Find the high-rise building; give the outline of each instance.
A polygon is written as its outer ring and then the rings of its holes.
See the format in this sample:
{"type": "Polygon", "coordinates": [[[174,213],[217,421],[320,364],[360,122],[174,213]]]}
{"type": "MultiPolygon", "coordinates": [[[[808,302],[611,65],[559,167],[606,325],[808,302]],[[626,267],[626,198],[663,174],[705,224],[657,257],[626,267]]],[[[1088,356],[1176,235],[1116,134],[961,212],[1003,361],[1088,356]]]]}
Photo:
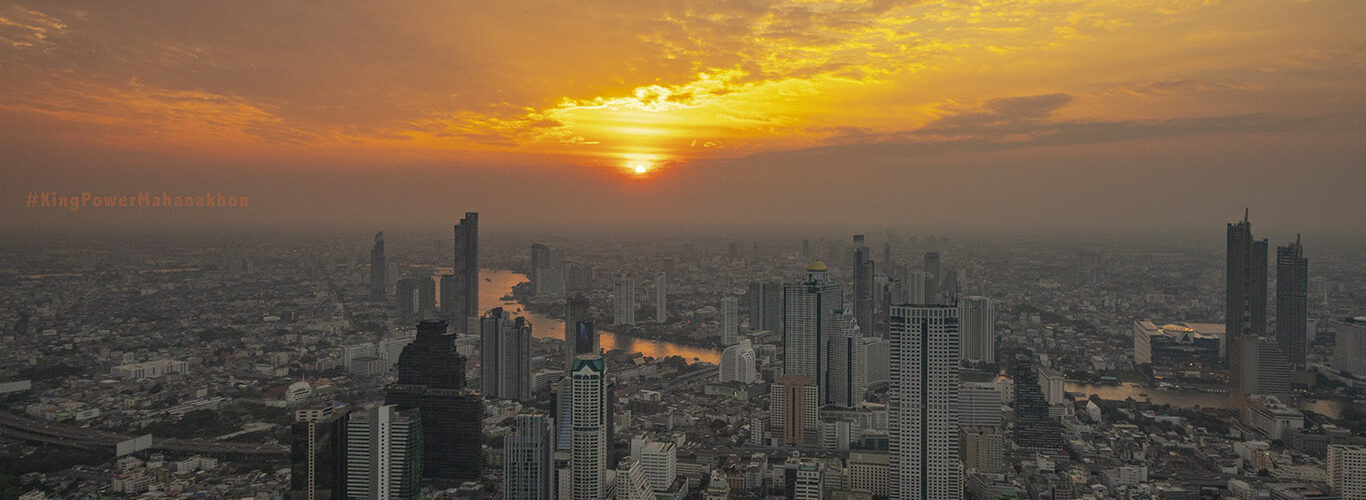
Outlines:
{"type": "Polygon", "coordinates": [[[754,331],[766,331],[775,332],[780,331],[781,327],[783,310],[783,296],[784,290],[780,281],[760,281],[750,282],[746,296],[746,302],[749,309],[749,330],[754,331]]]}
{"type": "Polygon", "coordinates": [[[667,319],[667,275],[663,273],[657,273],[654,280],[655,290],[655,320],[659,323],[665,323],[667,319]]]}
{"type": "Polygon", "coordinates": [[[814,444],[818,438],[819,426],[819,397],[817,389],[811,379],[800,375],[789,374],[778,378],[770,387],[770,427],[774,432],[775,437],[780,436],[783,444],[789,445],[814,444]]]}
{"type": "Polygon", "coordinates": [[[548,500],[552,499],[551,491],[553,468],[552,460],[554,448],[551,421],[545,414],[521,414],[514,417],[512,433],[504,437],[503,489],[504,499],[548,500]]]}
{"type": "Polygon", "coordinates": [[[962,298],[958,303],[962,332],[962,345],[961,352],[962,360],[977,363],[994,364],[996,360],[995,353],[995,306],[989,298],[978,296],[968,296],[962,298]]]}
{"type": "Polygon", "coordinates": [[[945,278],[941,272],[940,254],[937,252],[926,252],[923,257],[923,270],[926,274],[925,298],[927,304],[939,304],[939,283],[945,278]]]}
{"type": "Polygon", "coordinates": [[[341,500],[345,498],[346,416],[348,411],[345,406],[328,403],[314,407],[297,410],[291,430],[291,477],[290,500],[341,500]]]}
{"type": "Polygon", "coordinates": [[[655,500],[654,488],[641,465],[638,461],[630,457],[625,457],[618,464],[616,473],[615,500],[655,500]]]}
{"type": "Polygon", "coordinates": [[[1327,453],[1327,469],[1331,490],[1338,498],[1347,499],[1366,499],[1366,446],[1356,445],[1333,444],[1328,446],[1327,453]]]}
{"type": "Polygon", "coordinates": [[[965,470],[987,473],[999,473],[1004,472],[1005,466],[1004,456],[1005,444],[1005,438],[999,427],[991,426],[962,427],[962,454],[963,466],[965,470]]]}
{"type": "Polygon", "coordinates": [[[959,337],[958,308],[951,306],[893,306],[890,316],[891,355],[889,399],[889,455],[890,499],[961,499],[962,483],[958,459],[960,433],[957,413],[959,381],[959,337]]]}
{"type": "Polygon", "coordinates": [[[678,475],[677,470],[677,447],[673,441],[648,441],[641,446],[639,456],[635,457],[640,463],[645,475],[656,492],[668,491],[678,475]]]}
{"type": "Polygon", "coordinates": [[[532,355],[532,325],[523,317],[511,318],[508,312],[499,307],[490,310],[480,321],[481,343],[481,364],[480,368],[482,392],[485,397],[499,399],[513,399],[529,403],[532,399],[531,361],[532,355]]]}
{"type": "Polygon", "coordinates": [[[388,500],[419,499],[423,467],[422,452],[424,446],[422,421],[419,411],[412,410],[400,411],[395,405],[384,405],[351,412],[346,425],[346,498],[388,500]]]}
{"type": "Polygon", "coordinates": [[[1049,416],[1049,406],[1039,384],[1031,353],[1017,356],[1015,370],[1013,375],[1015,406],[1015,417],[1014,438],[1017,446],[1031,450],[1045,452],[1056,452],[1062,449],[1062,433],[1060,423],[1049,416]]]}
{"type": "Polygon", "coordinates": [[[399,357],[397,382],[385,388],[385,403],[398,406],[402,410],[420,408],[424,424],[423,469],[424,477],[448,484],[477,479],[483,467],[482,436],[483,400],[479,393],[465,389],[465,358],[457,353],[453,335],[446,333],[447,323],[443,319],[419,322],[417,338],[403,350],[399,357]]]}
{"type": "Polygon", "coordinates": [[[1000,427],[1002,422],[1003,386],[998,382],[973,382],[963,381],[959,387],[959,401],[957,410],[961,427],[987,426],[1000,427]]]}
{"type": "Polygon", "coordinates": [[[1307,259],[1304,255],[1299,236],[1297,235],[1296,241],[1286,246],[1277,247],[1276,302],[1276,337],[1289,359],[1292,369],[1304,370],[1306,365],[1308,269],[1307,259]]]}
{"type": "Polygon", "coordinates": [[[721,342],[723,346],[730,346],[738,343],[739,328],[738,307],[738,299],[734,297],[722,297],[721,306],[721,342]]]}
{"type": "Polygon", "coordinates": [[[564,361],[565,373],[569,373],[573,360],[580,354],[596,354],[600,352],[599,340],[589,308],[589,302],[583,295],[579,294],[570,297],[566,302],[565,324],[564,361]]]}
{"type": "Polygon", "coordinates": [[[478,317],[480,313],[478,302],[479,270],[478,251],[478,212],[466,212],[465,216],[454,228],[454,274],[455,287],[452,294],[452,320],[456,333],[467,333],[471,331],[471,325],[478,317]]]}
{"type": "Polygon", "coordinates": [[[550,266],[551,255],[551,251],[549,247],[540,243],[533,243],[531,247],[531,274],[530,278],[537,296],[541,295],[550,266]]]}
{"type": "Polygon", "coordinates": [[[785,285],[783,334],[784,354],[784,374],[804,377],[816,384],[823,400],[824,388],[820,386],[826,366],[825,342],[835,331],[835,312],[844,309],[842,288],[828,278],[828,268],[823,262],[813,261],[807,267],[806,278],[802,283],[785,285]]]}
{"type": "Polygon", "coordinates": [[[754,383],[757,377],[756,370],[756,356],[749,339],[743,339],[737,344],[728,347],[722,352],[719,379],[720,383],[737,382],[748,385],[754,383]]]}
{"type": "Polygon", "coordinates": [[[1051,368],[1040,367],[1037,371],[1038,373],[1038,382],[1046,403],[1051,406],[1064,404],[1066,403],[1065,392],[1065,378],[1064,374],[1051,368]]]}
{"type": "Polygon", "coordinates": [[[615,296],[614,305],[614,323],[620,325],[634,325],[635,321],[635,279],[625,277],[621,277],[616,280],[614,287],[615,296]]]}
{"type": "Polygon", "coordinates": [[[416,279],[417,283],[417,291],[416,295],[417,301],[415,318],[418,320],[433,318],[436,312],[436,282],[428,276],[423,276],[416,279]]]}
{"type": "Polygon", "coordinates": [[[871,257],[870,250],[865,243],[863,235],[854,235],[854,271],[853,310],[855,319],[861,328],[873,331],[874,325],[874,263],[871,257]]]}
{"type": "Polygon", "coordinates": [[[829,475],[824,463],[813,460],[801,460],[796,466],[791,499],[796,500],[821,500],[827,497],[828,492],[833,488],[833,477],[826,477],[829,475]]]}
{"type": "Polygon", "coordinates": [[[442,274],[439,279],[439,307],[440,317],[449,321],[452,316],[455,300],[454,298],[456,285],[454,274],[442,274]]]}
{"type": "Polygon", "coordinates": [[[1336,343],[1332,354],[1331,363],[1334,369],[1351,373],[1358,376],[1366,374],[1366,316],[1359,316],[1344,319],[1336,324],[1336,343]]]}
{"type": "MultiPolygon", "coordinates": [[[[550,407],[554,416],[555,450],[568,452],[571,448],[572,440],[572,414],[573,410],[572,403],[572,376],[566,376],[557,383],[551,392],[550,407]]],[[[570,360],[571,367],[577,356],[570,360]]]]}
{"type": "Polygon", "coordinates": [[[571,371],[572,381],[572,436],[571,451],[572,499],[601,499],[605,493],[605,472],[607,468],[607,415],[606,370],[604,361],[600,355],[587,354],[576,357],[571,371]]]}
{"type": "Polygon", "coordinates": [[[867,386],[867,358],[866,347],[860,327],[852,313],[846,310],[836,313],[836,326],[826,344],[825,349],[829,363],[825,371],[823,383],[825,398],[822,404],[846,408],[853,408],[863,402],[867,386]]]}
{"type": "Polygon", "coordinates": [[[1291,386],[1291,375],[1292,371],[1289,359],[1277,340],[1269,336],[1244,337],[1240,347],[1243,353],[1240,357],[1241,387],[1247,396],[1255,395],[1274,396],[1287,402],[1292,395],[1291,386]]]}
{"type": "Polygon", "coordinates": [[[929,304],[930,302],[931,282],[929,273],[922,271],[908,271],[902,285],[905,292],[905,303],[910,304],[929,304]]]}
{"type": "Polygon", "coordinates": [[[387,285],[386,276],[387,265],[384,250],[384,240],[382,232],[378,232],[374,237],[373,245],[371,250],[370,271],[370,294],[372,299],[381,300],[385,298],[387,285]]]}
{"type": "Polygon", "coordinates": [[[395,287],[396,305],[396,311],[395,320],[397,324],[405,326],[415,324],[419,319],[418,289],[419,285],[417,278],[405,277],[398,280],[395,287]]]}
{"type": "Polygon", "coordinates": [[[1229,389],[1228,394],[1230,408],[1241,409],[1246,407],[1247,395],[1251,393],[1245,379],[1248,374],[1244,357],[1248,352],[1256,352],[1242,347],[1249,341],[1264,334],[1266,326],[1267,278],[1267,240],[1253,240],[1251,226],[1246,213],[1242,222],[1227,224],[1226,275],[1226,327],[1229,389]]]}

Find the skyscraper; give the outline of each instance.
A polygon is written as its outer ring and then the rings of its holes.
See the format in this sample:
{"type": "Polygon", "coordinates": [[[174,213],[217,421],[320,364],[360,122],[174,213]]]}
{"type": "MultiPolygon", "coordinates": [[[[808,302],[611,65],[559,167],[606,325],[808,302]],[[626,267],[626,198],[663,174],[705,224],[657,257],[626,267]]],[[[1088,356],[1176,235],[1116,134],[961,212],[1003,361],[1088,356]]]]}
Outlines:
{"type": "Polygon", "coordinates": [[[413,324],[419,319],[418,300],[418,281],[414,278],[408,277],[398,279],[396,286],[396,311],[395,320],[397,324],[405,326],[413,324]]]}
{"type": "Polygon", "coordinates": [[[1331,358],[1331,363],[1333,368],[1340,371],[1346,371],[1353,374],[1361,374],[1366,373],[1366,316],[1345,318],[1336,324],[1336,343],[1331,358]]]}
{"type": "Polygon", "coordinates": [[[978,296],[968,296],[962,298],[958,303],[960,317],[962,329],[962,338],[961,359],[969,362],[992,364],[996,363],[995,350],[995,305],[989,298],[978,296]]]}
{"type": "Polygon", "coordinates": [[[783,287],[779,281],[756,281],[749,284],[746,300],[749,308],[749,330],[754,331],[771,331],[775,332],[781,329],[783,298],[783,287]]]}
{"type": "Polygon", "coordinates": [[[589,301],[580,293],[569,298],[566,302],[565,324],[564,361],[565,372],[568,374],[574,359],[580,354],[596,354],[600,352],[599,339],[589,309],[589,301]]]}
{"type": "Polygon", "coordinates": [[[552,457],[554,445],[552,436],[550,419],[545,414],[522,414],[515,416],[512,433],[504,437],[503,490],[504,499],[550,500],[553,469],[552,457]]]}
{"type": "Polygon", "coordinates": [[[452,295],[451,320],[457,333],[470,333],[471,324],[480,314],[478,303],[479,269],[478,252],[478,212],[466,212],[465,216],[454,228],[454,268],[453,272],[455,285],[452,295]]]}
{"type": "Polygon", "coordinates": [[[824,400],[824,388],[820,386],[824,373],[826,362],[825,341],[835,330],[835,312],[843,309],[843,294],[840,286],[829,280],[828,268],[822,261],[813,261],[808,265],[805,282],[785,285],[783,334],[784,352],[784,374],[801,376],[813,381],[821,392],[818,400],[824,400]]]}
{"type": "Polygon", "coordinates": [[[456,282],[453,274],[442,274],[439,279],[439,307],[440,317],[449,321],[452,316],[454,308],[456,282]]]}
{"type": "Polygon", "coordinates": [[[572,370],[572,427],[571,462],[573,499],[601,499],[605,491],[605,472],[607,467],[606,396],[606,372],[604,360],[596,354],[587,354],[576,357],[572,370]]]}
{"type": "Polygon", "coordinates": [[[866,379],[866,346],[859,325],[850,311],[836,312],[836,328],[832,331],[825,348],[829,363],[824,375],[823,384],[825,397],[821,404],[849,408],[853,408],[863,402],[867,384],[866,379]]]}
{"type": "Polygon", "coordinates": [[[345,496],[346,420],[347,410],[345,406],[327,404],[295,411],[295,421],[291,429],[291,477],[290,500],[342,500],[345,496]]]}
{"type": "MultiPolygon", "coordinates": [[[[660,492],[668,490],[677,477],[677,445],[672,441],[650,441],[642,444],[639,448],[639,456],[633,455],[639,462],[654,491],[660,492]]],[[[633,445],[633,451],[637,448],[633,445]]]]}
{"type": "Polygon", "coordinates": [[[547,246],[539,243],[535,243],[531,245],[530,255],[531,261],[530,278],[537,295],[540,295],[544,282],[545,277],[543,273],[548,270],[551,257],[551,249],[547,246]]]}
{"type": "Polygon", "coordinates": [[[416,312],[415,319],[420,320],[433,318],[436,311],[436,282],[429,276],[416,277],[416,312]]]}
{"type": "Polygon", "coordinates": [[[386,271],[387,267],[384,249],[384,240],[382,231],[375,234],[373,245],[371,250],[370,271],[370,294],[372,299],[383,300],[386,294],[386,271]]]}
{"type": "Polygon", "coordinates": [[[635,279],[624,277],[619,277],[614,284],[615,299],[614,304],[614,323],[620,325],[634,325],[635,321],[635,279]]]}
{"type": "Polygon", "coordinates": [[[1256,349],[1246,349],[1242,346],[1253,338],[1264,335],[1266,326],[1267,276],[1267,240],[1253,240],[1251,226],[1246,213],[1242,222],[1227,224],[1226,279],[1226,327],[1229,389],[1228,394],[1230,408],[1240,409],[1246,406],[1246,397],[1252,388],[1246,386],[1247,375],[1244,356],[1256,349]]]}
{"type": "Polygon", "coordinates": [[[350,414],[346,427],[346,498],[361,498],[381,500],[420,499],[420,481],[423,469],[422,452],[424,446],[420,411],[412,410],[400,411],[395,405],[386,405],[355,411],[350,414]]]}
{"type": "Polygon", "coordinates": [[[961,499],[962,482],[958,459],[960,430],[956,413],[959,383],[959,337],[958,308],[951,306],[904,306],[893,306],[890,316],[890,335],[891,343],[889,405],[889,467],[890,499],[961,499]]]}
{"type": "Polygon", "coordinates": [[[721,306],[721,342],[723,346],[731,346],[738,342],[739,329],[738,306],[738,300],[734,297],[722,297],[721,306]]]}
{"type": "Polygon", "coordinates": [[[480,368],[482,392],[485,397],[501,399],[513,399],[524,402],[532,401],[531,361],[532,355],[531,341],[532,335],[532,325],[523,317],[511,318],[508,312],[499,307],[490,310],[480,321],[481,343],[481,364],[480,368]]]}
{"type": "Polygon", "coordinates": [[[819,397],[817,388],[811,379],[800,375],[788,374],[781,377],[770,386],[770,426],[776,436],[781,436],[782,443],[788,445],[815,444],[819,428],[819,397]]]}
{"type": "Polygon", "coordinates": [[[1288,245],[1277,247],[1276,310],[1276,336],[1282,350],[1286,352],[1292,369],[1304,370],[1306,366],[1308,266],[1298,234],[1296,241],[1288,245]]]}
{"type": "Polygon", "coordinates": [[[748,385],[756,382],[756,375],[755,368],[756,356],[749,339],[743,339],[737,344],[729,346],[722,352],[719,379],[720,383],[737,382],[748,385]]]}
{"type": "Polygon", "coordinates": [[[385,388],[385,402],[405,410],[420,408],[424,423],[423,476],[447,484],[457,484],[461,481],[478,479],[483,465],[481,420],[483,416],[483,400],[479,393],[465,389],[465,358],[456,352],[453,335],[446,334],[447,324],[443,319],[419,322],[417,338],[403,350],[399,357],[397,382],[385,388]]]}
{"type": "Polygon", "coordinates": [[[943,278],[940,267],[940,254],[937,252],[926,252],[923,257],[923,269],[926,274],[925,299],[927,304],[939,304],[939,283],[943,278]]]}
{"type": "Polygon", "coordinates": [[[667,274],[662,273],[656,273],[654,281],[655,285],[655,320],[659,323],[665,323],[667,319],[667,274]]]}
{"type": "Polygon", "coordinates": [[[854,235],[854,279],[853,302],[854,316],[860,327],[872,332],[874,328],[874,263],[871,258],[870,249],[866,246],[863,235],[854,235]]]}

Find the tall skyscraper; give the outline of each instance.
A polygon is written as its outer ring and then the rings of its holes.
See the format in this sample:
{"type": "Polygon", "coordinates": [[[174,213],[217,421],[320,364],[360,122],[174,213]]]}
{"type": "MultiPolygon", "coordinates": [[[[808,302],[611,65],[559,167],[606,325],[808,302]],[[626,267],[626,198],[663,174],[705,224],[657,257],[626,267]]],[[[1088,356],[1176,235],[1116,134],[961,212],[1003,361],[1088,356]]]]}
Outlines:
{"type": "Polygon", "coordinates": [[[614,323],[620,325],[634,325],[635,321],[635,279],[624,277],[619,277],[614,284],[615,301],[614,299],[614,323]]]}
{"type": "Polygon", "coordinates": [[[738,342],[739,335],[738,300],[734,297],[722,297],[721,306],[721,342],[723,346],[731,346],[738,342]]]}
{"type": "Polygon", "coordinates": [[[1230,408],[1240,409],[1245,407],[1247,395],[1256,388],[1248,387],[1248,369],[1245,357],[1250,353],[1255,353],[1258,349],[1245,349],[1244,345],[1263,335],[1266,328],[1267,277],[1267,240],[1253,240],[1251,226],[1246,213],[1242,222],[1227,224],[1226,279],[1226,327],[1229,389],[1228,394],[1230,408]]]}
{"type": "Polygon", "coordinates": [[[904,306],[893,306],[890,316],[890,337],[891,341],[889,405],[889,467],[890,499],[956,499],[962,496],[962,482],[958,459],[960,430],[957,415],[959,380],[959,333],[958,308],[951,306],[904,306]]]}
{"type": "Polygon", "coordinates": [[[512,433],[504,437],[503,490],[504,499],[550,500],[553,469],[552,459],[554,446],[550,419],[545,414],[522,414],[515,416],[512,433]]]}
{"type": "Polygon", "coordinates": [[[499,307],[490,310],[480,321],[481,343],[481,380],[482,392],[485,397],[500,399],[513,399],[524,402],[532,401],[531,359],[533,354],[531,345],[532,325],[523,317],[511,318],[508,312],[499,307]]]}
{"type": "Polygon", "coordinates": [[[860,327],[872,332],[874,328],[874,263],[871,257],[870,250],[865,243],[863,235],[854,235],[854,273],[853,308],[854,316],[860,327]]]}
{"type": "Polygon", "coordinates": [[[453,274],[442,274],[439,279],[439,307],[440,317],[449,321],[452,316],[454,308],[456,282],[453,274]]]}
{"type": "Polygon", "coordinates": [[[1032,450],[1046,452],[1055,452],[1062,449],[1062,433],[1060,423],[1048,415],[1049,406],[1038,382],[1038,375],[1034,367],[1033,353],[1018,355],[1013,375],[1015,406],[1015,441],[1018,446],[1032,450]]]}
{"type": "Polygon", "coordinates": [[[453,303],[451,320],[457,333],[468,333],[471,329],[471,323],[477,319],[480,313],[478,302],[479,272],[478,249],[478,212],[466,212],[465,216],[454,228],[454,264],[455,288],[452,294],[453,303]]]}
{"type": "Polygon", "coordinates": [[[607,468],[607,425],[606,370],[604,360],[596,354],[587,354],[576,357],[572,370],[572,433],[571,456],[572,491],[574,499],[601,499],[605,492],[605,472],[607,468]]]}
{"type": "Polygon", "coordinates": [[[803,376],[814,382],[820,391],[818,400],[824,400],[824,387],[820,386],[826,365],[825,343],[828,337],[835,332],[835,312],[843,309],[843,294],[840,286],[829,279],[827,266],[822,261],[813,261],[808,265],[805,282],[785,285],[783,334],[784,352],[784,374],[803,376]]]}
{"type": "Polygon", "coordinates": [[[565,324],[564,361],[565,372],[568,374],[574,359],[580,354],[596,354],[600,352],[599,340],[589,308],[589,302],[581,293],[570,297],[566,302],[565,324]]]}
{"type": "Polygon", "coordinates": [[[1276,310],[1276,336],[1282,350],[1286,352],[1292,369],[1304,370],[1306,366],[1308,267],[1307,260],[1304,256],[1299,236],[1297,235],[1296,241],[1288,245],[1277,247],[1276,310]]]}
{"type": "Polygon", "coordinates": [[[925,299],[927,304],[939,304],[939,283],[944,277],[941,272],[940,255],[938,252],[926,252],[923,257],[923,269],[926,274],[925,299]]]}
{"type": "Polygon", "coordinates": [[[465,358],[457,353],[453,335],[446,334],[447,324],[443,319],[419,322],[417,338],[403,350],[399,357],[397,383],[386,387],[385,402],[405,410],[420,408],[424,423],[423,470],[424,477],[448,484],[477,479],[483,466],[482,437],[483,400],[479,393],[465,389],[465,358]]]}
{"type": "Polygon", "coordinates": [[[995,305],[989,298],[978,296],[968,296],[962,298],[958,303],[962,332],[962,343],[961,354],[962,360],[971,362],[992,364],[996,363],[995,348],[995,305]]]}
{"type": "Polygon", "coordinates": [[[551,251],[548,246],[538,243],[533,243],[530,252],[531,261],[530,278],[537,293],[539,295],[544,284],[545,276],[542,275],[548,270],[551,257],[551,251]]]}
{"type": "Polygon", "coordinates": [[[314,407],[297,410],[291,430],[291,477],[290,500],[341,500],[345,498],[346,420],[347,410],[345,406],[328,403],[314,407]]]}
{"type": "Polygon", "coordinates": [[[781,437],[782,443],[786,445],[814,444],[818,438],[819,424],[819,397],[817,388],[812,380],[803,376],[792,374],[786,374],[770,385],[770,426],[776,435],[781,437]]]}
{"type": "Polygon", "coordinates": [[[436,282],[429,276],[416,277],[416,312],[415,319],[420,320],[433,318],[436,312],[436,282]]]}
{"type": "Polygon", "coordinates": [[[748,385],[756,382],[756,356],[749,339],[742,339],[739,343],[728,347],[722,352],[719,379],[720,383],[737,382],[748,385]]]}
{"type": "Polygon", "coordinates": [[[373,245],[371,250],[370,271],[370,294],[372,299],[383,300],[386,294],[386,274],[387,267],[384,249],[384,240],[382,232],[378,232],[374,237],[373,245]]]}
{"type": "Polygon", "coordinates": [[[423,468],[422,453],[424,445],[422,421],[419,411],[410,410],[400,411],[395,405],[386,405],[355,411],[350,414],[347,424],[346,447],[346,498],[392,500],[420,499],[420,484],[423,468]]]}
{"type": "Polygon", "coordinates": [[[655,320],[659,323],[665,323],[667,320],[667,295],[668,291],[667,276],[665,273],[657,273],[654,280],[655,288],[655,320]]]}
{"type": "Polygon", "coordinates": [[[754,331],[768,331],[775,332],[781,329],[783,301],[783,287],[779,281],[756,281],[749,284],[746,300],[749,308],[749,330],[754,331]]]}
{"type": "Polygon", "coordinates": [[[851,311],[836,312],[836,326],[826,343],[825,349],[829,363],[824,375],[823,386],[825,387],[823,405],[831,405],[844,408],[853,408],[864,401],[867,384],[866,377],[867,348],[859,326],[851,311]]]}

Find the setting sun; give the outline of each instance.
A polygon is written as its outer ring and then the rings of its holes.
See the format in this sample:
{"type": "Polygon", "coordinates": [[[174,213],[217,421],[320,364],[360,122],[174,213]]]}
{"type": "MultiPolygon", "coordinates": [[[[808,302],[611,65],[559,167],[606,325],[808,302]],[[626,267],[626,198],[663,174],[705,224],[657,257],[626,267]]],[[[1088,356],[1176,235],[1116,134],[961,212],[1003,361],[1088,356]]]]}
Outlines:
{"type": "Polygon", "coordinates": [[[647,173],[651,168],[650,162],[640,161],[635,161],[631,163],[630,162],[629,167],[635,174],[640,175],[647,173]]]}

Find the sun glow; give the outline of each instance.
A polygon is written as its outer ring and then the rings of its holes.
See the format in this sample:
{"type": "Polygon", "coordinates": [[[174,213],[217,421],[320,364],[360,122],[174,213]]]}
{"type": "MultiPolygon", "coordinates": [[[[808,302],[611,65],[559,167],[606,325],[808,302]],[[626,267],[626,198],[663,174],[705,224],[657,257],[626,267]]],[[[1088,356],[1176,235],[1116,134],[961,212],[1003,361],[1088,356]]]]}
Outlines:
{"type": "Polygon", "coordinates": [[[651,168],[651,164],[647,161],[640,160],[636,160],[631,162],[628,166],[636,175],[642,175],[648,172],[651,168]]]}

